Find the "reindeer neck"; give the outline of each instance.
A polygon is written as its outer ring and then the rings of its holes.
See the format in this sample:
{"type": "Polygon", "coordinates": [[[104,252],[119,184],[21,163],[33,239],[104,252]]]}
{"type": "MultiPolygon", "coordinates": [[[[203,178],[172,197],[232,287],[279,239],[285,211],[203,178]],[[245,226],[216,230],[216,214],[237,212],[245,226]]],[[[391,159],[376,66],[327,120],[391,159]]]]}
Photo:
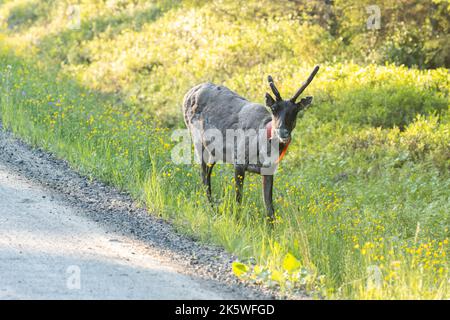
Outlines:
{"type": "MultiPolygon", "coordinates": [[[[286,153],[289,145],[291,141],[289,140],[287,143],[279,142],[279,156],[276,162],[277,163],[278,163],[282,160],[286,153]]],[[[274,130],[272,124],[272,120],[266,124],[266,134],[268,139],[272,139],[274,130]]]]}

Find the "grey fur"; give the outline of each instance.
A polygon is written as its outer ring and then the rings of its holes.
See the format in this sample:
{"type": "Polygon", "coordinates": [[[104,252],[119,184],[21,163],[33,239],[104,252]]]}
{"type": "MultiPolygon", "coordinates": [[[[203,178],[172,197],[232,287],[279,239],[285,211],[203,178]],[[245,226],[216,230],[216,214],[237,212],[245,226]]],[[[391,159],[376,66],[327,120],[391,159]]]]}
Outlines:
{"type": "MultiPolygon", "coordinates": [[[[196,151],[198,156],[201,156],[203,150],[208,151],[208,146],[210,142],[205,137],[203,133],[207,130],[212,129],[216,129],[220,131],[225,143],[226,137],[226,130],[264,130],[267,123],[272,120],[272,116],[265,106],[255,103],[249,101],[227,88],[210,83],[203,83],[192,88],[186,95],[184,99],[183,108],[185,123],[195,137],[194,131],[199,133],[198,137],[202,141],[194,141],[196,151]]],[[[225,157],[222,155],[236,155],[238,146],[224,143],[224,147],[223,153],[216,156],[207,152],[205,161],[210,164],[223,161],[236,165],[234,157],[225,157]]],[[[246,167],[249,163],[249,155],[246,153],[246,167]]]]}

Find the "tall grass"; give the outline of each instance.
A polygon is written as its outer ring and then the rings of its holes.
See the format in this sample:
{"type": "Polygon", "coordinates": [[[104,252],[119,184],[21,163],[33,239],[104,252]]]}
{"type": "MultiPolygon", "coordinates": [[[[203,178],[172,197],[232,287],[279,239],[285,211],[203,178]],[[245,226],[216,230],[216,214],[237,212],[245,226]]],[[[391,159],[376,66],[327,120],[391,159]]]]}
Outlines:
{"type": "MultiPolygon", "coordinates": [[[[38,145],[69,161],[75,169],[121,188],[146,205],[150,212],[171,221],[177,229],[202,241],[219,244],[238,257],[241,264],[234,264],[235,273],[244,279],[279,287],[282,291],[306,290],[313,296],[332,298],[431,298],[436,299],[449,298],[449,274],[450,178],[450,137],[448,103],[449,74],[446,69],[423,71],[394,66],[360,65],[352,63],[325,63],[308,91],[315,96],[315,104],[298,123],[293,143],[276,176],[274,198],[278,217],[273,229],[266,224],[259,177],[251,174],[246,181],[243,206],[235,206],[231,168],[225,165],[214,167],[213,186],[216,206],[209,205],[202,189],[197,165],[175,165],[169,156],[175,143],[170,137],[173,129],[181,127],[181,98],[187,89],[198,81],[213,80],[225,84],[255,101],[262,100],[267,70],[279,75],[283,93],[293,92],[310,69],[307,61],[297,61],[303,50],[313,50],[307,44],[324,43],[323,56],[328,45],[321,32],[307,25],[302,32],[293,29],[290,21],[269,21],[272,27],[286,30],[285,38],[274,39],[272,33],[259,28],[259,22],[244,21],[242,26],[232,28],[207,6],[195,7],[179,16],[178,4],[171,6],[162,1],[115,15],[99,3],[101,15],[88,10],[79,31],[68,30],[54,17],[32,16],[23,27],[0,36],[0,115],[3,125],[34,145],[38,145]],[[134,15],[146,11],[141,24],[133,25],[134,15]],[[299,44],[292,42],[301,33],[307,43],[299,44]],[[35,44],[26,40],[31,33],[39,39],[35,44]],[[206,29],[216,22],[220,28],[206,29]],[[258,42],[255,33],[266,42],[258,42]],[[44,33],[47,27],[53,34],[44,33]]],[[[7,5],[0,10],[13,10],[7,5]]]]}

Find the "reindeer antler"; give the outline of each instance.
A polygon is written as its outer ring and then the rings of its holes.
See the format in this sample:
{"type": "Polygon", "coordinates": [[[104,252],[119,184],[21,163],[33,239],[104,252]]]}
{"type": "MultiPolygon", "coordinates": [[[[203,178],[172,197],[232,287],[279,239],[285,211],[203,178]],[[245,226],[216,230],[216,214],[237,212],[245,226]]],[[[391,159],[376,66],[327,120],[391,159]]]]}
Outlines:
{"type": "Polygon", "coordinates": [[[306,81],[305,81],[297,92],[291,99],[291,100],[294,104],[298,98],[308,86],[311,82],[317,73],[319,69],[319,67],[320,66],[316,65],[312,72],[306,81]]]}
{"type": "Polygon", "coordinates": [[[279,92],[274,83],[272,76],[269,75],[268,77],[268,81],[273,93],[274,93],[275,96],[277,101],[281,101],[282,99],[282,98],[279,92]]]}

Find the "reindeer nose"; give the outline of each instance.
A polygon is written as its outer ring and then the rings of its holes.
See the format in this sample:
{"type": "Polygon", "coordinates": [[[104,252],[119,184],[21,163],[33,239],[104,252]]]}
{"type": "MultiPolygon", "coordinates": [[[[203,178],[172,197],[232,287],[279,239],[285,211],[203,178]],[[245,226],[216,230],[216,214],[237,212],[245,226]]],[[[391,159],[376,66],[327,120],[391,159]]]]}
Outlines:
{"type": "Polygon", "coordinates": [[[278,134],[279,132],[279,137],[282,139],[288,139],[290,136],[290,134],[288,130],[287,129],[281,128],[280,130],[279,128],[278,134]]]}

